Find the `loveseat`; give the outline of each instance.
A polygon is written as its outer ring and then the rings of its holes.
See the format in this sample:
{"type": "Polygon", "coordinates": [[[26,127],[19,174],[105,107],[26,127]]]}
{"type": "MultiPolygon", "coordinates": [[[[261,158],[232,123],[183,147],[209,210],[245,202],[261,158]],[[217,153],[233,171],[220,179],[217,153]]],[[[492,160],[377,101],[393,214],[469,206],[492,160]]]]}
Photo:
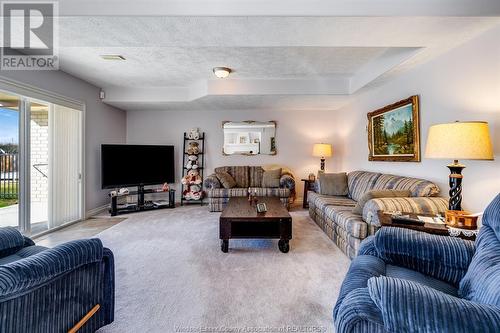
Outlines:
{"type": "Polygon", "coordinates": [[[421,213],[444,213],[448,206],[448,201],[442,197],[437,197],[440,191],[438,186],[428,180],[364,171],[354,171],[347,174],[348,195],[344,196],[337,196],[323,195],[314,191],[308,192],[309,215],[335,243],[338,247],[352,259],[357,255],[361,241],[379,229],[380,225],[377,214],[377,210],[390,211],[397,211],[421,213]],[[362,214],[357,214],[353,212],[357,202],[367,192],[374,190],[409,190],[411,197],[378,198],[367,201],[362,210],[362,214]]]}
{"type": "Polygon", "coordinates": [[[36,246],[32,240],[24,236],[16,229],[12,227],[0,228],[0,332],[67,332],[72,328],[92,309],[99,303],[100,308],[77,332],[94,332],[99,328],[113,322],[114,316],[114,266],[113,253],[102,245],[100,239],[87,239],[68,242],[52,248],[36,246]]]}
{"type": "Polygon", "coordinates": [[[273,197],[279,197],[284,206],[288,209],[295,194],[295,181],[293,176],[290,172],[282,171],[279,181],[279,187],[262,187],[262,182],[264,170],[261,166],[225,166],[216,168],[214,173],[205,178],[204,183],[208,199],[208,207],[210,212],[219,212],[223,210],[231,197],[246,197],[250,191],[258,196],[273,197]],[[236,182],[236,186],[232,188],[224,188],[216,175],[221,172],[226,172],[230,174],[236,182]]]}
{"type": "Polygon", "coordinates": [[[385,227],[362,242],[359,255],[352,262],[341,288],[334,312],[335,325],[337,333],[376,332],[493,333],[500,331],[500,193],[486,209],[483,216],[483,223],[475,242],[447,236],[439,236],[403,228],[385,227]]]}

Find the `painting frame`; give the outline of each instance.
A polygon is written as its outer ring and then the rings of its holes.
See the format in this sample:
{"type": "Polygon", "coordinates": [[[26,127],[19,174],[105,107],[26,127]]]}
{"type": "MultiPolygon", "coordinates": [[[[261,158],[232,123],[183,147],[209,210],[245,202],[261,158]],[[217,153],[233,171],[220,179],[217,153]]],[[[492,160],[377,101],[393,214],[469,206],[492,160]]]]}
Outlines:
{"type": "MultiPolygon", "coordinates": [[[[420,143],[420,128],[419,95],[414,95],[410,97],[371,112],[367,113],[368,123],[368,142],[369,152],[368,161],[374,161],[403,162],[421,162],[420,143]],[[380,119],[384,120],[384,117],[380,118],[382,116],[388,115],[392,112],[396,112],[404,108],[408,108],[411,104],[411,121],[405,122],[404,130],[407,136],[407,143],[410,147],[412,151],[403,153],[381,153],[380,149],[388,149],[384,146],[393,145],[392,143],[388,143],[387,132],[384,130],[385,143],[382,145],[376,143],[375,133],[381,133],[373,128],[376,124],[380,128],[380,119]],[[412,141],[408,143],[410,137],[412,141]]],[[[397,149],[409,149],[405,146],[397,149]]],[[[395,145],[399,147],[401,145],[395,145]]]]}

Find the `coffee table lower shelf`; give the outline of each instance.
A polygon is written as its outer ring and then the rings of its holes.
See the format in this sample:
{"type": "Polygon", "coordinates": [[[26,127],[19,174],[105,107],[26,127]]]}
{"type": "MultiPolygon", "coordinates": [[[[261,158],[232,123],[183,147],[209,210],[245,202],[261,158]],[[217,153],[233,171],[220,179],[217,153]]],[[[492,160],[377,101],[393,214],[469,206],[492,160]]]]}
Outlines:
{"type": "Polygon", "coordinates": [[[279,250],[284,253],[289,252],[290,248],[289,242],[292,237],[292,231],[291,218],[289,219],[281,219],[274,221],[267,221],[263,222],[234,220],[221,220],[220,225],[220,230],[221,248],[222,252],[227,253],[229,249],[229,239],[279,239],[278,246],[279,250]]]}

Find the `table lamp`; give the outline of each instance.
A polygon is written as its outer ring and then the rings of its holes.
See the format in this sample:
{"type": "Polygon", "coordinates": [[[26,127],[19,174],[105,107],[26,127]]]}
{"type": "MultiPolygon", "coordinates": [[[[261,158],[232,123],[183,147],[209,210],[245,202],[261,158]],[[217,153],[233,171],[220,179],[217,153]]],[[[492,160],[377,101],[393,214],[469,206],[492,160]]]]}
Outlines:
{"type": "Polygon", "coordinates": [[[458,159],[475,160],[493,160],[494,158],[492,145],[490,137],[488,123],[479,121],[458,122],[433,125],[429,129],[427,140],[425,156],[428,158],[445,159],[454,159],[453,163],[446,166],[450,169],[449,184],[450,188],[449,193],[450,197],[449,204],[449,210],[453,210],[460,211],[462,198],[462,171],[466,166],[459,163],[458,159]]]}
{"type": "Polygon", "coordinates": [[[313,156],[316,157],[320,157],[321,159],[320,169],[323,173],[324,172],[325,166],[325,158],[327,157],[331,157],[332,155],[332,146],[331,144],[319,143],[315,143],[313,147],[313,156]]]}

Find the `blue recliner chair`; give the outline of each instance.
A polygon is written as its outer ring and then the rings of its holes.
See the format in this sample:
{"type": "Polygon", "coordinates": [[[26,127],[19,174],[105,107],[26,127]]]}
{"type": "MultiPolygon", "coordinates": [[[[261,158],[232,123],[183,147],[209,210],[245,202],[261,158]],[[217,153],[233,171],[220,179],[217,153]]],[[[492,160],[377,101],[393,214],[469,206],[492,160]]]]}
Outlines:
{"type": "Polygon", "coordinates": [[[17,229],[10,227],[0,228],[0,333],[30,332],[51,333],[67,332],[77,324],[88,312],[99,304],[99,309],[77,332],[93,332],[99,328],[112,322],[114,318],[114,264],[113,253],[102,245],[100,239],[90,239],[73,241],[49,249],[41,246],[36,246],[32,240],[23,236],[17,229]]]}
{"type": "Polygon", "coordinates": [[[500,332],[500,193],[484,212],[483,225],[475,242],[444,236],[433,235],[407,229],[389,227],[380,229],[375,235],[368,238],[363,242],[358,256],[353,260],[342,286],[334,311],[334,321],[338,333],[349,332],[482,332],[500,332]]]}

